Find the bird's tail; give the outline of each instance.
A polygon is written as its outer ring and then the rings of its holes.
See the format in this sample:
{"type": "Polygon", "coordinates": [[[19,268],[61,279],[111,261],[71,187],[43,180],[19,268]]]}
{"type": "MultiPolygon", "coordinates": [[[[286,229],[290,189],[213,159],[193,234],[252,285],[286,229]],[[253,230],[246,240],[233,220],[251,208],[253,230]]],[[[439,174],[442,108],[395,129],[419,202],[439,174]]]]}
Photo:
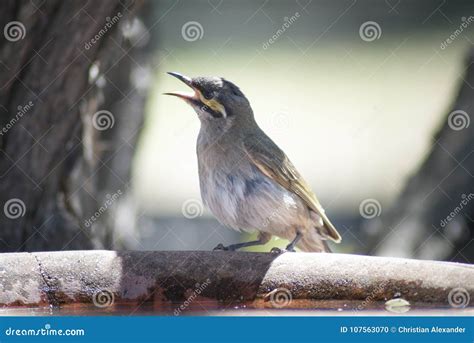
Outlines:
{"type": "Polygon", "coordinates": [[[323,210],[318,213],[310,211],[310,215],[314,222],[317,230],[320,234],[322,236],[335,242],[336,243],[340,243],[341,239],[340,235],[323,210]]]}
{"type": "Polygon", "coordinates": [[[321,239],[321,237],[315,229],[314,231],[305,233],[299,242],[298,241],[297,247],[301,250],[305,252],[321,252],[330,253],[332,252],[326,240],[321,239]]]}

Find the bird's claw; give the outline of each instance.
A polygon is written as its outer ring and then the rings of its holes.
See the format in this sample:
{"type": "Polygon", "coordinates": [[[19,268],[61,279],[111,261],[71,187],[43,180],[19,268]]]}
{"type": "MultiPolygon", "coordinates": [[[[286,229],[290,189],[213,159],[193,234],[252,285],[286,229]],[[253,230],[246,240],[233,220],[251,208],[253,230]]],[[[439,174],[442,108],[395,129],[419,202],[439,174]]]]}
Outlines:
{"type": "Polygon", "coordinates": [[[229,249],[229,248],[225,246],[221,243],[220,243],[212,250],[215,251],[228,251],[229,249]]]}
{"type": "Polygon", "coordinates": [[[277,254],[282,254],[286,252],[296,252],[296,251],[293,246],[288,246],[284,249],[281,249],[277,247],[273,247],[270,251],[270,253],[277,254]]]}
{"type": "Polygon", "coordinates": [[[273,247],[270,251],[270,253],[275,254],[281,254],[285,252],[285,251],[277,247],[273,247]]]}

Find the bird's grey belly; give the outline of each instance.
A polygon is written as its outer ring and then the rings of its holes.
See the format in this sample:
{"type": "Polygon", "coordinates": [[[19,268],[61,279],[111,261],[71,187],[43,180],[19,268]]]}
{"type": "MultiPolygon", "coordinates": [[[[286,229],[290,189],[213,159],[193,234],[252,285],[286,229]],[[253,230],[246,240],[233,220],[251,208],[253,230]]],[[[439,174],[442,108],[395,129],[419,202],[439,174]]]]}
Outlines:
{"type": "Polygon", "coordinates": [[[244,176],[236,173],[222,174],[216,174],[211,172],[205,176],[206,180],[201,179],[201,193],[204,202],[221,223],[235,229],[249,231],[255,229],[277,234],[282,232],[301,223],[301,216],[307,216],[307,210],[299,198],[259,172],[244,176]]]}

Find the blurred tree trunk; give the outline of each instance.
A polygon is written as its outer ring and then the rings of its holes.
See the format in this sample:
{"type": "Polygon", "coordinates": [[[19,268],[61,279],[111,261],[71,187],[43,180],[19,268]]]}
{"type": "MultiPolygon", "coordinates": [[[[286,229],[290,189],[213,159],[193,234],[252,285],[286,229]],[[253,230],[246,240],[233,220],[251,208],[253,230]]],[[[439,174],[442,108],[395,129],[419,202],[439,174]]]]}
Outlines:
{"type": "Polygon", "coordinates": [[[131,212],[127,195],[132,154],[142,122],[143,105],[146,93],[147,60],[150,50],[147,44],[150,36],[143,23],[135,14],[141,3],[115,0],[91,1],[72,1],[50,0],[46,1],[12,0],[0,2],[0,26],[4,34],[0,43],[0,251],[26,251],[99,248],[111,248],[114,242],[110,230],[112,219],[131,212]]]}
{"type": "Polygon", "coordinates": [[[470,123],[474,113],[474,50],[472,50],[466,61],[466,67],[457,96],[439,131],[434,138],[432,149],[415,175],[411,177],[392,209],[380,222],[372,222],[367,224],[373,226],[369,232],[376,226],[385,228],[374,239],[371,249],[379,255],[406,256],[430,259],[444,259],[470,263],[474,263],[474,123],[470,123]]]}

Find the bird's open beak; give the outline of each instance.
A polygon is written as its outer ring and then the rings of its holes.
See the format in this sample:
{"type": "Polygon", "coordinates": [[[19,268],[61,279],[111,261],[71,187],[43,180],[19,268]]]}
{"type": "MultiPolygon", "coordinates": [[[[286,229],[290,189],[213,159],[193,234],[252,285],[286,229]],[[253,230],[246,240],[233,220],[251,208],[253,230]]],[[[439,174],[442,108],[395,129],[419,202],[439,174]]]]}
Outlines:
{"type": "Polygon", "coordinates": [[[178,73],[174,72],[167,72],[168,74],[177,78],[190,87],[195,91],[193,92],[181,92],[181,91],[162,93],[165,95],[170,95],[179,97],[183,99],[184,100],[192,100],[196,99],[197,95],[196,90],[193,86],[192,83],[192,79],[188,77],[178,73]]]}

